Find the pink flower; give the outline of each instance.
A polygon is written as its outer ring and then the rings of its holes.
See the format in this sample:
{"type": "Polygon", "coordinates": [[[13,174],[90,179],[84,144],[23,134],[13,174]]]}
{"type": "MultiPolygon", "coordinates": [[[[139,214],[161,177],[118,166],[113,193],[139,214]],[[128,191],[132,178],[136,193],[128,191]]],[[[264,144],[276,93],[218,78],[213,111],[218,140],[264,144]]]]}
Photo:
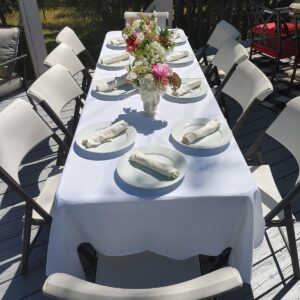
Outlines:
{"type": "Polygon", "coordinates": [[[155,64],[154,66],[153,64],[152,71],[151,69],[153,75],[158,78],[161,79],[166,78],[172,76],[173,73],[171,68],[164,64],[155,64]]]}
{"type": "Polygon", "coordinates": [[[166,77],[165,77],[161,79],[161,82],[163,86],[167,86],[169,83],[169,79],[166,77]]]}

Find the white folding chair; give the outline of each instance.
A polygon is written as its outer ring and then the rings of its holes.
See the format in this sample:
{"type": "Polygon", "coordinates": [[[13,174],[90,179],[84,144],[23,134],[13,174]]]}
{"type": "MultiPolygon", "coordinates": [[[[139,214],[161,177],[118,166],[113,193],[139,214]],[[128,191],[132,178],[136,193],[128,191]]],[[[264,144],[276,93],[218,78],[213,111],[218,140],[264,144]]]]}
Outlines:
{"type": "Polygon", "coordinates": [[[74,52],[84,64],[87,68],[95,69],[96,63],[95,61],[89,52],[84,46],[74,31],[70,28],[66,26],[59,33],[56,38],[56,42],[60,44],[64,43],[70,46],[74,52]]]}
{"type": "Polygon", "coordinates": [[[216,26],[209,39],[203,48],[202,48],[200,53],[195,53],[197,58],[199,62],[203,59],[205,65],[208,65],[208,60],[206,52],[210,46],[218,50],[220,48],[224,41],[230,38],[232,39],[236,39],[240,34],[240,32],[233,26],[224,20],[221,20],[216,26]]]}
{"type": "Polygon", "coordinates": [[[76,103],[73,124],[73,131],[75,131],[79,116],[79,111],[82,106],[81,97],[85,94],[66,68],[60,64],[56,64],[39,77],[30,87],[27,92],[28,97],[40,105],[51,118],[58,127],[71,142],[73,135],[65,126],[59,115],[66,104],[75,99],[76,103]]]}
{"type": "Polygon", "coordinates": [[[87,94],[91,81],[92,77],[85,67],[73,51],[71,47],[66,44],[62,43],[59,45],[54,49],[48,55],[44,61],[44,64],[49,67],[51,67],[57,64],[60,64],[66,67],[70,73],[73,77],[77,74],[81,72],[83,76],[82,83],[82,88],[87,94]]]}
{"type": "Polygon", "coordinates": [[[51,137],[61,146],[67,150],[67,146],[62,141],[49,127],[40,117],[29,103],[21,99],[17,99],[7,107],[0,113],[0,176],[5,183],[9,186],[25,201],[26,205],[23,238],[21,271],[23,275],[27,273],[28,258],[30,250],[30,241],[31,225],[38,225],[51,221],[51,215],[55,194],[60,178],[62,167],[57,166],[53,166],[44,187],[37,198],[33,199],[20,185],[18,174],[20,165],[23,159],[29,152],[32,149],[42,141],[51,137]]]}
{"type": "Polygon", "coordinates": [[[208,81],[211,86],[217,86],[219,87],[214,95],[216,96],[229,79],[233,73],[237,66],[239,64],[248,58],[248,53],[247,49],[234,39],[230,38],[225,40],[216,54],[210,64],[206,69],[204,73],[208,81]],[[225,75],[224,79],[221,81],[219,74],[221,70],[225,75]]]}
{"type": "Polygon", "coordinates": [[[119,300],[123,299],[156,300],[191,300],[211,298],[228,292],[241,287],[243,283],[239,273],[235,268],[229,267],[225,267],[218,270],[197,278],[183,282],[166,286],[140,289],[131,289],[106,286],[93,283],[77,278],[67,274],[57,273],[49,276],[43,287],[43,293],[47,296],[57,299],[79,300],[83,299],[88,300],[119,300]]]}
{"type": "Polygon", "coordinates": [[[169,17],[169,12],[135,12],[127,11],[124,13],[125,25],[128,23],[128,19],[137,19],[143,16],[150,16],[153,14],[156,16],[158,25],[159,27],[164,28],[166,27],[166,23],[169,17]]]}
{"type": "MultiPolygon", "coordinates": [[[[260,190],[264,216],[267,227],[286,227],[288,239],[288,247],[291,257],[294,274],[296,278],[300,279],[300,273],[297,248],[293,223],[294,220],[291,208],[292,203],[296,196],[300,194],[300,175],[299,173],[294,187],[283,198],[281,195],[274,180],[270,166],[265,164],[262,155],[259,155],[261,165],[257,166],[251,167],[251,171],[260,190]]],[[[300,129],[300,97],[296,97],[288,102],[286,107],[269,127],[265,132],[263,132],[245,154],[246,159],[252,158],[256,154],[258,149],[262,147],[263,142],[268,135],[284,146],[294,157],[299,167],[300,163],[299,131],[300,129]]],[[[267,241],[272,252],[272,249],[268,238],[266,234],[267,241]]],[[[275,261],[276,263],[276,256],[274,256],[275,261]]],[[[284,238],[282,231],[280,231],[284,238]]]]}
{"type": "Polygon", "coordinates": [[[270,81],[264,74],[261,70],[260,70],[252,63],[248,60],[245,60],[237,66],[235,70],[230,78],[224,86],[222,90],[218,95],[217,99],[221,105],[225,107],[226,113],[227,115],[226,102],[224,98],[224,94],[229,96],[239,103],[242,109],[242,113],[239,117],[236,123],[232,129],[233,133],[236,133],[240,128],[243,123],[252,110],[256,101],[262,101],[269,95],[273,92],[273,87],[270,81]]]}

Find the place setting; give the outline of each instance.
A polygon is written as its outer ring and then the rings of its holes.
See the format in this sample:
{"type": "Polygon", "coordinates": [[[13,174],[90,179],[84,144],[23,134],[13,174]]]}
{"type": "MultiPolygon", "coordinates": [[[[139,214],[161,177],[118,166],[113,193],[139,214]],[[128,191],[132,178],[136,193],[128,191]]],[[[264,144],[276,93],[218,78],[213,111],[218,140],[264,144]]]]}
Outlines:
{"type": "Polygon", "coordinates": [[[125,75],[117,77],[110,77],[99,80],[96,80],[93,87],[92,88],[91,95],[96,98],[102,100],[114,101],[115,100],[122,100],[133,94],[137,92],[137,91],[134,87],[126,78],[126,73],[125,75]]]}
{"type": "Polygon", "coordinates": [[[194,59],[194,54],[189,52],[190,51],[173,51],[173,52],[167,55],[166,58],[166,63],[171,67],[182,67],[187,66],[193,63],[194,59]]]}
{"type": "Polygon", "coordinates": [[[176,188],[182,181],[185,175],[187,164],[185,159],[182,154],[170,148],[158,146],[152,146],[148,147],[143,147],[134,149],[121,157],[118,162],[116,170],[118,177],[122,182],[121,185],[125,191],[147,192],[147,191],[151,192],[166,193],[176,188]]]}
{"type": "Polygon", "coordinates": [[[100,58],[97,64],[97,67],[100,67],[107,70],[116,70],[123,69],[133,62],[134,58],[127,52],[122,52],[122,53],[107,55],[100,57],[100,58]]]}
{"type": "Polygon", "coordinates": [[[228,146],[233,136],[232,132],[227,123],[228,122],[221,122],[216,118],[192,118],[194,119],[179,122],[172,128],[170,137],[172,143],[175,148],[184,153],[197,156],[198,155],[211,155],[219,153],[225,150],[228,146]]]}
{"type": "Polygon", "coordinates": [[[173,87],[168,86],[165,93],[163,97],[167,100],[172,102],[184,104],[196,102],[200,100],[205,98],[209,90],[209,87],[205,81],[205,80],[198,78],[199,79],[185,78],[181,78],[181,84],[180,88],[175,91],[171,88],[173,87]]]}
{"type": "Polygon", "coordinates": [[[122,120],[114,123],[107,121],[98,122],[90,125],[80,130],[76,137],[74,148],[77,154],[85,158],[90,159],[108,159],[117,157],[127,152],[134,144],[136,139],[137,133],[136,129],[132,126],[122,120]]]}
{"type": "Polygon", "coordinates": [[[127,46],[125,39],[122,37],[116,37],[111,39],[107,42],[106,46],[109,48],[116,50],[125,50],[127,46]]]}
{"type": "Polygon", "coordinates": [[[171,32],[173,36],[173,38],[175,45],[180,45],[186,43],[187,39],[187,37],[182,30],[177,28],[172,28],[174,29],[170,29],[171,32]]]}

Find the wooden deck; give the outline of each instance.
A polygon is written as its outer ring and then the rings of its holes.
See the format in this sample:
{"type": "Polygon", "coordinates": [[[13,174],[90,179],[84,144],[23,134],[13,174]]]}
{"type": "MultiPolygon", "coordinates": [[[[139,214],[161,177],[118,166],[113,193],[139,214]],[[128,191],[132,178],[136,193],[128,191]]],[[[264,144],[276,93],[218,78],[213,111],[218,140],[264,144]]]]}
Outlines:
{"type": "MultiPolygon", "coordinates": [[[[21,276],[19,268],[21,255],[20,254],[22,235],[24,203],[0,180],[0,298],[8,300],[27,299],[48,299],[42,295],[41,289],[45,278],[45,267],[48,241],[49,227],[44,227],[37,238],[30,256],[29,271],[28,276],[21,276]]],[[[262,245],[254,251],[254,264],[252,286],[245,285],[243,289],[221,298],[222,299],[279,299],[300,300],[300,281],[296,281],[290,278],[283,282],[276,267],[269,248],[265,240],[262,245]]],[[[26,158],[20,171],[21,183],[31,195],[36,195],[47,177],[49,166],[55,162],[57,145],[53,141],[37,146],[26,158]]],[[[266,160],[271,166],[281,192],[284,195],[294,183],[298,173],[298,168],[294,159],[286,150],[273,140],[269,139],[264,144],[264,152],[266,160]]],[[[242,151],[245,151],[259,133],[271,123],[277,115],[278,103],[285,103],[300,92],[294,89],[288,97],[281,94],[276,94],[276,100],[272,95],[268,101],[268,107],[258,106],[245,126],[237,139],[242,151]]],[[[293,274],[289,254],[277,229],[269,229],[268,234],[275,251],[283,277],[288,278],[293,274]]],[[[8,105],[17,97],[26,98],[25,92],[11,97],[7,100],[0,102],[0,111],[8,105]]],[[[70,104],[65,109],[63,115],[65,123],[70,121],[74,104],[70,104]]],[[[298,247],[300,256],[300,223],[295,225],[298,242],[298,247]]],[[[231,104],[230,111],[231,118],[238,114],[239,108],[231,104]]],[[[294,206],[295,215],[300,219],[300,199],[294,206]]],[[[32,239],[36,236],[39,227],[33,227],[32,232],[32,239]]]]}

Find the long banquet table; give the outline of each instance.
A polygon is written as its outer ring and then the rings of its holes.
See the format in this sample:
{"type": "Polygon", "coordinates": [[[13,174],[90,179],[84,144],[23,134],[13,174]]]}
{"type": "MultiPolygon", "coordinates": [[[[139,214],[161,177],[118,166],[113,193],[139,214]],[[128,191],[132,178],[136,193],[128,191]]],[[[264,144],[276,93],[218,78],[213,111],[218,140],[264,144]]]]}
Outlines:
{"type": "MultiPolygon", "coordinates": [[[[253,249],[262,242],[264,230],[264,221],[262,216],[260,194],[234,137],[227,148],[219,152],[201,151],[197,154],[193,153],[183,153],[188,165],[185,177],[181,184],[172,190],[151,193],[130,187],[122,182],[115,171],[119,157],[111,158],[99,158],[82,154],[73,143],[68,156],[57,193],[57,198],[49,241],[46,273],[62,272],[85,278],[77,253],[77,246],[85,241],[91,243],[97,251],[105,255],[117,256],[138,253],[146,250],[175,259],[186,259],[199,254],[218,255],[227,247],[232,247],[229,263],[239,270],[244,282],[250,283],[251,278],[253,249]]],[[[142,112],[143,108],[139,94],[132,95],[127,98],[110,100],[94,94],[92,90],[97,80],[124,74],[125,70],[107,70],[97,67],[76,133],[91,124],[101,121],[124,120],[136,128],[138,134],[133,148],[144,146],[163,146],[175,149],[170,138],[171,128],[178,122],[196,117],[217,118],[222,122],[226,122],[210,89],[205,98],[193,103],[174,103],[161,98],[157,114],[154,119],[145,117],[142,112]]],[[[196,58],[191,65],[173,69],[183,78],[205,78],[196,58]]],[[[107,33],[100,56],[118,52],[105,45],[111,38],[121,36],[120,30],[107,33]]],[[[192,50],[188,42],[177,47],[176,50],[192,50]]]]}

